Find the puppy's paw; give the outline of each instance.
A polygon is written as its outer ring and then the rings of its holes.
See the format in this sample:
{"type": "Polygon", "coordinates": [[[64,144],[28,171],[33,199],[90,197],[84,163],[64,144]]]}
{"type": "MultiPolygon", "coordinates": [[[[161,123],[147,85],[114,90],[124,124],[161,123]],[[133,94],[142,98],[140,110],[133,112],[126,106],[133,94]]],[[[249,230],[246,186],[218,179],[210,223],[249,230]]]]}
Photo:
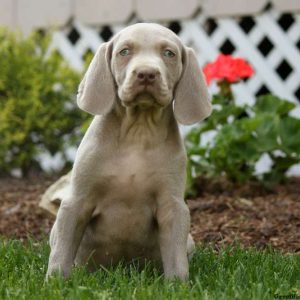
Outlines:
{"type": "Polygon", "coordinates": [[[61,265],[49,265],[48,268],[46,275],[45,281],[48,281],[50,277],[55,276],[60,276],[66,279],[70,277],[71,269],[71,268],[62,267],[61,265]]]}
{"type": "Polygon", "coordinates": [[[179,280],[183,282],[187,282],[189,277],[189,273],[186,271],[176,271],[178,272],[174,272],[167,274],[165,274],[165,278],[168,280],[172,280],[171,281],[175,280],[179,280]]]}

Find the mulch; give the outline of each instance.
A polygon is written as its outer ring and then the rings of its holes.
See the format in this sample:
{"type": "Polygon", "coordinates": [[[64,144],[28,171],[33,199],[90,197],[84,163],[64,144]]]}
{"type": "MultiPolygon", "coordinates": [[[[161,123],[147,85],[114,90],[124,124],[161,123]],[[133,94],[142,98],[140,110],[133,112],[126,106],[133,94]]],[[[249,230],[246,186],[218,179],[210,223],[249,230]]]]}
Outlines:
{"type": "MultiPolygon", "coordinates": [[[[199,197],[187,200],[191,213],[192,224],[191,231],[196,243],[209,244],[218,249],[224,245],[230,245],[236,242],[247,247],[251,246],[261,249],[269,246],[287,252],[300,252],[300,178],[292,178],[286,184],[277,186],[268,190],[255,183],[250,183],[242,185],[232,184],[225,181],[213,182],[199,178],[198,187],[199,197]]],[[[6,178],[0,178],[0,235],[10,238],[17,238],[25,241],[30,237],[37,239],[43,239],[48,235],[55,218],[37,206],[41,196],[48,186],[58,178],[36,175],[26,179],[6,178]]]]}
{"type": "Polygon", "coordinates": [[[270,244],[274,248],[288,252],[300,252],[300,178],[292,178],[286,184],[277,186],[268,191],[256,183],[243,185],[229,184],[226,182],[219,182],[213,183],[203,180],[199,184],[200,197],[187,201],[191,211],[192,221],[192,227],[191,231],[196,241],[206,244],[208,243],[218,249],[223,245],[228,245],[238,242],[247,247],[251,246],[260,249],[268,247],[270,244]]]}

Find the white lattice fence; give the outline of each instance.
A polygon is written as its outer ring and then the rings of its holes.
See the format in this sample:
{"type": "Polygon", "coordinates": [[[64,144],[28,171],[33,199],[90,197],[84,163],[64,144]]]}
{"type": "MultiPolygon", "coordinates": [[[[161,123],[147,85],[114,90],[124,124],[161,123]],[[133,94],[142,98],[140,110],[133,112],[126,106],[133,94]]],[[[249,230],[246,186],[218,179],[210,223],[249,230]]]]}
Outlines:
{"type": "MultiPolygon", "coordinates": [[[[201,14],[189,20],[165,24],[179,35],[185,44],[192,46],[196,51],[201,65],[213,60],[220,52],[244,57],[254,66],[256,73],[254,77],[234,87],[234,91],[239,102],[252,103],[257,95],[270,92],[299,104],[300,98],[300,14],[280,14],[271,8],[261,14],[253,17],[210,19],[201,14]]],[[[134,17],[127,24],[97,27],[88,27],[75,20],[72,24],[60,31],[55,32],[51,48],[57,50],[75,69],[82,70],[84,66],[84,58],[87,53],[94,52],[102,42],[106,41],[115,33],[124,27],[138,21],[134,17]]],[[[293,113],[300,117],[300,105],[293,113]]]]}

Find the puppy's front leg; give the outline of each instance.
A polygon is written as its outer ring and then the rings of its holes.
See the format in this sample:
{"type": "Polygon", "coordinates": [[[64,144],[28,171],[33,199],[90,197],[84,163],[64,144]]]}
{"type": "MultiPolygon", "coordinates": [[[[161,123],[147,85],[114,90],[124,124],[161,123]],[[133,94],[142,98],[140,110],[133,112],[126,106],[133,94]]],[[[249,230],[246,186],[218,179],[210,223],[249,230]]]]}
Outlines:
{"type": "Polygon", "coordinates": [[[188,267],[187,246],[187,242],[190,225],[190,217],[189,210],[183,199],[177,199],[173,197],[161,199],[158,204],[157,218],[159,229],[159,241],[165,277],[169,279],[178,278],[182,280],[187,280],[189,272],[188,267]]]}
{"type": "Polygon", "coordinates": [[[71,271],[72,266],[81,240],[85,229],[93,211],[92,207],[88,207],[78,200],[73,198],[71,202],[70,199],[63,200],[59,209],[55,223],[52,229],[50,241],[51,250],[48,267],[47,278],[55,272],[61,272],[64,277],[68,277],[71,271]]]}

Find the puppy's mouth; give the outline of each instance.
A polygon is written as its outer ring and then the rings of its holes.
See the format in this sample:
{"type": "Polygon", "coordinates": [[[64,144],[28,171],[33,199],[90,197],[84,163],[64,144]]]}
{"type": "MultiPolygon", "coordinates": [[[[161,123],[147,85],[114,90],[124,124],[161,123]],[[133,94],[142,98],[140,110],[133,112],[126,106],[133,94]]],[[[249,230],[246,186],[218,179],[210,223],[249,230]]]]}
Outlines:
{"type": "Polygon", "coordinates": [[[145,95],[147,99],[148,98],[150,98],[146,96],[152,96],[156,102],[156,98],[157,94],[156,89],[153,84],[150,84],[146,82],[146,83],[141,84],[137,89],[136,93],[136,97],[142,98],[139,96],[141,96],[145,95]]]}
{"type": "Polygon", "coordinates": [[[125,106],[134,106],[138,105],[157,106],[162,107],[169,103],[171,98],[168,90],[156,84],[145,82],[146,83],[134,84],[120,89],[118,93],[122,103],[125,106]]]}
{"type": "Polygon", "coordinates": [[[157,101],[157,100],[151,92],[147,91],[147,89],[144,89],[144,90],[136,94],[135,95],[132,99],[125,99],[121,101],[124,106],[127,107],[138,107],[142,108],[155,107],[160,107],[164,106],[157,101]]]}

